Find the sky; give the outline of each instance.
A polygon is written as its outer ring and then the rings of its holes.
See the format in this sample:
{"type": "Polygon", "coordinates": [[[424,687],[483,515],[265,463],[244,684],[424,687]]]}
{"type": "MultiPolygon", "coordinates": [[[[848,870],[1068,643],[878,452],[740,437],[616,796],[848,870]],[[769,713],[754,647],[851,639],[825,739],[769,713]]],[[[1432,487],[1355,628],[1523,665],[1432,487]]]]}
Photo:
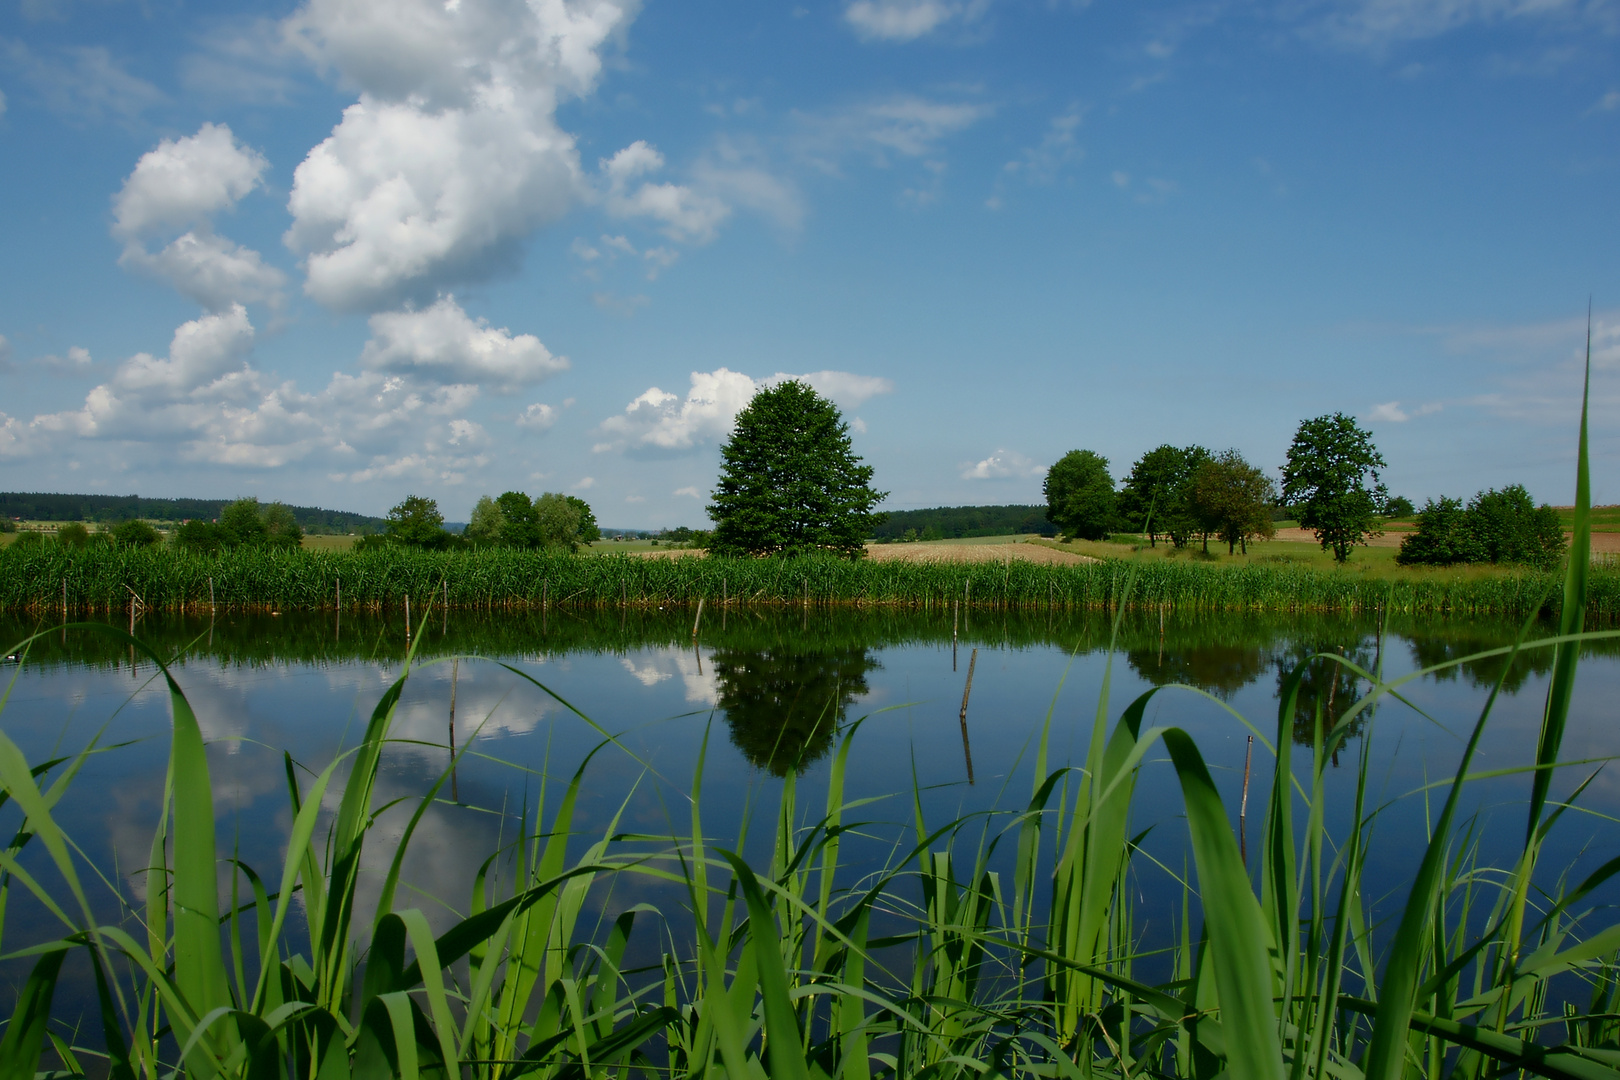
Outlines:
{"type": "Polygon", "coordinates": [[[1116,477],[1161,443],[1235,449],[1275,474],[1302,419],[1343,411],[1372,431],[1391,491],[1416,500],[1520,483],[1555,505],[1572,500],[1583,357],[1591,305],[1593,499],[1620,503],[1620,0],[832,0],[804,4],[693,0],[323,0],[202,5],[174,0],[0,0],[0,489],[268,499],[380,514],[409,494],[431,496],[454,522],[484,493],[561,491],[585,498],[609,528],[701,527],[732,419],[757,389],[796,376],[838,404],[889,508],[1040,502],[1044,469],[1072,448],[1103,453],[1116,477]]]}

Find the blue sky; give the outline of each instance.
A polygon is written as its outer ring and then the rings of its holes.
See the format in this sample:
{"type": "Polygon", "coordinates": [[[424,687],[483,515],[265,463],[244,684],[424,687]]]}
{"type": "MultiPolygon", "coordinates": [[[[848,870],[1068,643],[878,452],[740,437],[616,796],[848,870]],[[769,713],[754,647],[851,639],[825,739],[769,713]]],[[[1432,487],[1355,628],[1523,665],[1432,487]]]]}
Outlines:
{"type": "Polygon", "coordinates": [[[1524,482],[1539,500],[1570,500],[1586,303],[1594,302],[1594,496],[1620,503],[1620,140],[1620,6],[1612,0],[1195,0],[843,0],[795,5],[690,0],[342,0],[201,6],[165,0],[0,0],[0,488],[281,499],[379,513],[410,492],[434,497],[454,521],[484,492],[561,490],[587,497],[607,526],[700,525],[730,421],[756,387],[800,375],[840,404],[891,508],[1039,501],[1042,468],[1075,447],[1109,456],[1117,476],[1158,443],[1233,448],[1274,470],[1302,418],[1343,410],[1373,430],[1392,491],[1418,499],[1524,482]]]}

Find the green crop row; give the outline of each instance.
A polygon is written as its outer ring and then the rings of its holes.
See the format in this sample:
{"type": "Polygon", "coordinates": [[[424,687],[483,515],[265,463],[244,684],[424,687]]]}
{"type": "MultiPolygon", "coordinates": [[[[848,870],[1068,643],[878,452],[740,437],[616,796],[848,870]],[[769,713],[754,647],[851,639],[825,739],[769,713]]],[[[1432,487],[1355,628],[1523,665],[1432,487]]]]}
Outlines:
{"type": "MultiPolygon", "coordinates": [[[[930,564],[821,558],[769,559],[583,557],[501,549],[449,553],[393,548],[349,553],[248,549],[207,556],[170,549],[70,549],[46,545],[0,551],[0,611],[34,614],[141,610],[376,610],[444,604],[456,609],[521,609],[541,606],[739,604],[744,605],[829,604],[1111,609],[1120,603],[1127,578],[1133,580],[1132,605],[1188,611],[1318,612],[1517,616],[1559,608],[1558,573],[1528,570],[1473,576],[1443,571],[1395,579],[1305,566],[1258,564],[1230,567],[1191,562],[1154,562],[1135,566],[1111,559],[1072,567],[1022,562],[930,564]]],[[[1620,570],[1601,566],[1592,571],[1586,614],[1595,620],[1620,617],[1620,570]]]]}

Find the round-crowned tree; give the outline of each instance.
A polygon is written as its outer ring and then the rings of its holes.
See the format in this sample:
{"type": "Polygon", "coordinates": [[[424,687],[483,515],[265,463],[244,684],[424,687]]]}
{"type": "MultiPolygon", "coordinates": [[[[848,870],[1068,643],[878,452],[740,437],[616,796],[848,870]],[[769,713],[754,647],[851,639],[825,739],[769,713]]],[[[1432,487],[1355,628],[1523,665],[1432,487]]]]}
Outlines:
{"type": "Polygon", "coordinates": [[[872,511],[887,493],[874,491],[870,483],[873,471],[853,451],[848,428],[837,407],[803,382],[790,380],[758,392],[737,418],[734,432],[722,449],[722,470],[708,513],[717,526],[708,550],[719,555],[799,554],[829,550],[856,559],[864,553],[864,543],[884,517],[872,511]]]}
{"type": "Polygon", "coordinates": [[[1104,540],[1114,527],[1116,516],[1116,496],[1113,483],[1108,471],[1108,459],[1088,450],[1074,450],[1065,455],[1049,469],[1042,487],[1048,503],[1047,519],[1057,525],[1068,537],[1092,540],[1104,540]]]}

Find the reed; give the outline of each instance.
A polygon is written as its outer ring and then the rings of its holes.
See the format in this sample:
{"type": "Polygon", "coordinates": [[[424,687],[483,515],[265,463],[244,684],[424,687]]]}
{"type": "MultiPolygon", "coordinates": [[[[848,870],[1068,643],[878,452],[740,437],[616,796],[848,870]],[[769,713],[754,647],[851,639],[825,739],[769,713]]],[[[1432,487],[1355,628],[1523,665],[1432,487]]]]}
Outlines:
{"type": "MultiPolygon", "coordinates": [[[[0,550],[0,610],[42,617],[68,610],[78,615],[126,612],[133,601],[152,611],[331,611],[340,595],[343,611],[401,610],[409,597],[459,610],[515,611],[562,607],[742,606],[920,606],[949,598],[977,609],[1061,610],[1168,607],[1181,612],[1390,612],[1413,615],[1522,617],[1544,609],[1556,615],[1563,602],[1557,573],[1523,569],[1484,574],[1441,571],[1393,578],[1292,564],[1221,565],[1164,560],[1141,564],[1114,559],[1071,567],[1027,562],[920,564],[816,558],[766,559],[587,557],[498,549],[464,552],[429,552],[400,547],[348,552],[241,549],[213,557],[169,548],[72,550],[48,544],[0,550]]],[[[1589,572],[1584,609],[1589,621],[1620,618],[1620,569],[1604,565],[1589,572]]]]}

